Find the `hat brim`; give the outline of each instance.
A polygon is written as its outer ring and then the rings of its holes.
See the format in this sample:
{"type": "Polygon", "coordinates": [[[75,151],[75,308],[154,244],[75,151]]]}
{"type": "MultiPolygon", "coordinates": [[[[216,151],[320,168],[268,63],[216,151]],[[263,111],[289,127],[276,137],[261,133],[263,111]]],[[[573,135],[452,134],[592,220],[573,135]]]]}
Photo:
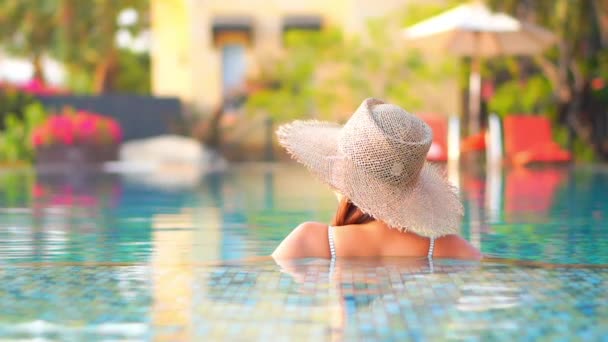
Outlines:
{"type": "Polygon", "coordinates": [[[455,189],[435,166],[425,162],[416,180],[403,186],[394,186],[376,178],[348,159],[338,150],[338,140],[342,126],[332,123],[313,121],[296,121],[279,127],[277,133],[280,143],[294,159],[306,166],[316,177],[345,196],[364,212],[386,223],[391,227],[403,231],[410,231],[422,236],[437,237],[459,232],[463,208],[455,189]]]}

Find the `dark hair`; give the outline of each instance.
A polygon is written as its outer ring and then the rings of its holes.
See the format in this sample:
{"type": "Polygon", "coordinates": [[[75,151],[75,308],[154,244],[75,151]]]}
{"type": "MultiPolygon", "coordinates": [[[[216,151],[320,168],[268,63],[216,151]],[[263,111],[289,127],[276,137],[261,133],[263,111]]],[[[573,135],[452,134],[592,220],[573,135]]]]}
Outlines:
{"type": "Polygon", "coordinates": [[[343,197],[340,201],[339,205],[331,225],[334,226],[340,226],[356,224],[362,224],[370,222],[376,220],[371,216],[364,213],[353,203],[349,200],[347,198],[343,197]]]}

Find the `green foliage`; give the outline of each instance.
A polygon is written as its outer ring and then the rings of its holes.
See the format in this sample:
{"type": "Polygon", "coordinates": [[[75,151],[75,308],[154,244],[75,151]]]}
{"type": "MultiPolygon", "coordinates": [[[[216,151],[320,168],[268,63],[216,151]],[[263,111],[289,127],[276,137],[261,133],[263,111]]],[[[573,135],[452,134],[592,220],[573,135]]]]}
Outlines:
{"type": "Polygon", "coordinates": [[[552,128],[553,136],[554,140],[560,145],[564,148],[568,143],[570,138],[569,135],[569,129],[565,126],[556,125],[552,128]]]}
{"type": "Polygon", "coordinates": [[[549,114],[555,112],[555,108],[551,86],[544,76],[540,75],[534,75],[524,82],[516,79],[510,80],[499,86],[494,95],[488,103],[488,107],[489,111],[497,114],[501,117],[511,114],[549,114]]]}
{"type": "Polygon", "coordinates": [[[29,138],[31,131],[35,125],[41,122],[45,116],[43,108],[35,99],[28,95],[9,87],[0,90],[0,163],[10,162],[27,161],[32,160],[32,146],[29,138]]]}
{"type": "Polygon", "coordinates": [[[116,35],[119,30],[129,31],[134,37],[149,26],[148,14],[149,0],[101,0],[91,1],[69,0],[0,0],[0,42],[11,53],[31,59],[38,77],[42,76],[41,58],[46,55],[51,56],[62,62],[69,72],[69,84],[78,92],[101,92],[115,90],[111,87],[115,85],[120,89],[141,93],[149,81],[146,72],[148,65],[145,58],[133,58],[127,53],[120,51],[116,43],[116,35]],[[138,13],[137,23],[121,27],[117,20],[118,13],[128,8],[133,9],[138,13]],[[147,79],[140,83],[135,80],[147,79]]]}
{"type": "Polygon", "coordinates": [[[0,138],[0,163],[28,162],[33,160],[34,150],[30,137],[34,128],[44,122],[47,114],[41,104],[37,103],[31,103],[26,106],[23,111],[23,117],[20,119],[15,113],[10,113],[4,116],[4,129],[1,133],[0,138]]]}
{"type": "Polygon", "coordinates": [[[119,52],[118,70],[120,70],[113,81],[112,85],[112,89],[117,92],[130,93],[145,95],[150,94],[151,90],[150,61],[150,56],[146,53],[138,53],[123,49],[122,48],[119,52]]]}
{"type": "Polygon", "coordinates": [[[112,90],[113,81],[117,74],[130,71],[121,68],[120,55],[121,53],[116,43],[116,33],[120,30],[125,30],[135,36],[148,27],[148,0],[99,0],[92,3],[87,1],[71,0],[63,0],[62,10],[65,18],[59,28],[60,39],[53,53],[64,62],[70,72],[78,75],[75,79],[80,90],[87,89],[86,81],[92,82],[87,86],[97,93],[112,90]],[[135,24],[128,26],[120,26],[117,20],[118,14],[125,9],[134,9],[138,14],[138,19],[135,24]],[[89,81],[83,74],[90,76],[89,81]]]}
{"type": "Polygon", "coordinates": [[[42,1],[34,0],[0,0],[0,43],[11,53],[23,56],[27,56],[31,58],[35,68],[36,76],[42,77],[41,63],[41,59],[44,54],[49,52],[57,42],[57,12],[60,2],[59,0],[46,0],[42,1]]]}
{"type": "MultiPolygon", "coordinates": [[[[127,93],[144,95],[151,94],[150,56],[146,53],[138,53],[125,49],[120,49],[117,51],[118,57],[117,68],[114,77],[110,82],[110,88],[112,92],[127,93]]],[[[80,94],[95,93],[95,80],[94,73],[86,68],[73,68],[68,75],[67,83],[69,88],[75,93],[80,94]]]]}
{"type": "Polygon", "coordinates": [[[361,35],[347,36],[337,29],[329,28],[319,32],[303,31],[290,31],[285,38],[286,46],[286,54],[280,59],[267,58],[268,63],[262,66],[262,76],[257,82],[267,86],[262,90],[253,93],[246,102],[246,110],[251,114],[265,113],[278,121],[282,121],[300,118],[312,118],[324,120],[341,121],[366,97],[378,97],[409,108],[414,108],[422,103],[417,86],[420,82],[442,81],[454,76],[458,70],[453,60],[437,64],[425,63],[423,57],[416,51],[405,49],[400,33],[404,22],[411,15],[409,11],[399,11],[390,16],[370,21],[361,35]]]}
{"type": "Polygon", "coordinates": [[[461,0],[447,0],[436,3],[425,3],[427,4],[416,3],[410,4],[407,8],[407,12],[401,19],[400,23],[405,27],[413,25],[427,18],[437,15],[458,5],[462,5],[465,1],[461,0]]]}
{"type": "Polygon", "coordinates": [[[11,114],[15,115],[20,121],[24,116],[24,110],[28,104],[35,103],[36,101],[31,95],[18,91],[18,89],[10,87],[2,87],[0,90],[0,131],[4,130],[5,116],[11,114]]]}
{"type": "Polygon", "coordinates": [[[55,32],[54,31],[57,16],[56,11],[59,5],[59,1],[55,0],[38,1],[36,0],[22,0],[18,1],[10,0],[2,0],[0,3],[0,34],[6,47],[19,53],[28,53],[32,52],[37,53],[44,52],[51,47],[55,32]]]}
{"type": "MultiPolygon", "coordinates": [[[[572,143],[572,152],[574,157],[577,161],[584,162],[593,162],[598,161],[598,156],[591,145],[581,140],[580,137],[574,136],[572,143]]],[[[565,147],[570,143],[570,132],[567,126],[559,125],[553,125],[552,132],[553,130],[553,138],[560,146],[565,147]]]]}
{"type": "Polygon", "coordinates": [[[340,32],[336,30],[322,32],[292,31],[287,33],[285,41],[288,56],[279,61],[271,61],[265,68],[261,82],[274,85],[262,90],[249,97],[245,107],[251,111],[261,110],[280,120],[297,118],[306,115],[310,115],[317,110],[312,106],[316,103],[326,106],[332,104],[327,97],[325,91],[320,85],[325,82],[331,83],[331,80],[323,80],[314,73],[320,67],[321,59],[334,60],[341,51],[335,47],[343,46],[344,38],[340,32]]]}
{"type": "Polygon", "coordinates": [[[586,162],[593,162],[598,161],[598,157],[593,148],[593,147],[586,143],[580,139],[574,139],[573,146],[573,154],[577,161],[586,162]]]}
{"type": "Polygon", "coordinates": [[[598,63],[597,70],[595,71],[593,80],[591,82],[591,94],[596,101],[603,106],[608,106],[608,50],[598,52],[598,63]]]}
{"type": "Polygon", "coordinates": [[[77,68],[72,68],[67,74],[66,84],[67,88],[71,90],[72,93],[77,94],[89,94],[94,93],[94,74],[85,69],[77,68]]]}

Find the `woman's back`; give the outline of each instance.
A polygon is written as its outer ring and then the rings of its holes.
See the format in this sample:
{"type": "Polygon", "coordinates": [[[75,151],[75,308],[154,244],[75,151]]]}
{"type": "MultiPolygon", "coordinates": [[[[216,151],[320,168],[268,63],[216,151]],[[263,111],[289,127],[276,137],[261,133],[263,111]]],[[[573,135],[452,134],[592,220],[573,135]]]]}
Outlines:
{"type": "MultiPolygon", "coordinates": [[[[333,227],[332,233],[335,250],[335,255],[339,257],[366,257],[370,256],[427,257],[431,244],[431,239],[411,233],[406,233],[390,228],[381,221],[373,221],[368,223],[333,227]]],[[[329,225],[310,221],[302,224],[297,228],[278,246],[272,256],[278,259],[315,257],[331,258],[329,225]]],[[[456,235],[448,235],[435,239],[432,257],[480,260],[481,254],[465,240],[456,235]]]]}

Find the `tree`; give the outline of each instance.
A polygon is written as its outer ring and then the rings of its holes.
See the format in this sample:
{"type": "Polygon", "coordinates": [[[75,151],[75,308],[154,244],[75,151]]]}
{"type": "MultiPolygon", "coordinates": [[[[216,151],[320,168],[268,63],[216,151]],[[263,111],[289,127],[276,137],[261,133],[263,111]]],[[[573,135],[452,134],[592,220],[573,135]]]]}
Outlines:
{"type": "MultiPolygon", "coordinates": [[[[52,56],[63,63],[72,78],[84,77],[93,92],[100,93],[111,91],[116,86],[134,82],[115,78],[121,65],[133,65],[133,54],[121,51],[116,42],[117,31],[128,31],[132,36],[136,36],[149,27],[148,10],[148,0],[99,0],[91,1],[69,0],[0,0],[0,42],[12,53],[30,58],[34,66],[36,77],[42,79],[43,75],[41,59],[45,55],[52,56]],[[137,21],[128,25],[121,25],[117,19],[120,13],[126,9],[131,9],[137,13],[137,21]]],[[[142,68],[147,68],[148,64],[142,63],[142,68]]]]}
{"type": "Polygon", "coordinates": [[[150,93],[151,89],[150,67],[150,56],[146,53],[139,53],[124,49],[120,49],[118,53],[118,63],[117,68],[119,72],[117,74],[113,79],[111,86],[113,91],[122,92],[126,92],[145,95],[150,93]]]}
{"type": "Polygon", "coordinates": [[[75,0],[61,0],[60,14],[61,22],[59,34],[61,38],[56,50],[56,54],[65,64],[70,72],[74,74],[86,74],[92,76],[92,90],[96,93],[104,93],[112,90],[120,64],[120,52],[116,42],[116,33],[120,30],[128,30],[132,35],[136,35],[149,26],[148,17],[148,0],[96,0],[91,7],[91,2],[75,0]],[[138,15],[138,19],[134,24],[127,26],[120,26],[117,19],[119,14],[126,9],[135,10],[138,15]]]}
{"type": "Polygon", "coordinates": [[[544,1],[509,0],[487,0],[490,6],[497,10],[506,12],[526,21],[534,22],[553,31],[559,38],[555,48],[544,55],[538,56],[534,60],[538,68],[551,85],[553,96],[558,105],[556,115],[558,122],[568,125],[577,139],[592,147],[600,155],[608,160],[608,131],[600,135],[597,130],[606,114],[605,108],[608,104],[608,91],[601,84],[608,76],[608,2],[601,0],[566,0],[544,1]]]}
{"type": "Polygon", "coordinates": [[[57,35],[57,16],[58,0],[47,0],[43,1],[27,0],[0,0],[0,43],[11,53],[28,57],[34,68],[34,77],[44,81],[44,75],[42,63],[43,56],[50,53],[56,43],[57,35]]]}

